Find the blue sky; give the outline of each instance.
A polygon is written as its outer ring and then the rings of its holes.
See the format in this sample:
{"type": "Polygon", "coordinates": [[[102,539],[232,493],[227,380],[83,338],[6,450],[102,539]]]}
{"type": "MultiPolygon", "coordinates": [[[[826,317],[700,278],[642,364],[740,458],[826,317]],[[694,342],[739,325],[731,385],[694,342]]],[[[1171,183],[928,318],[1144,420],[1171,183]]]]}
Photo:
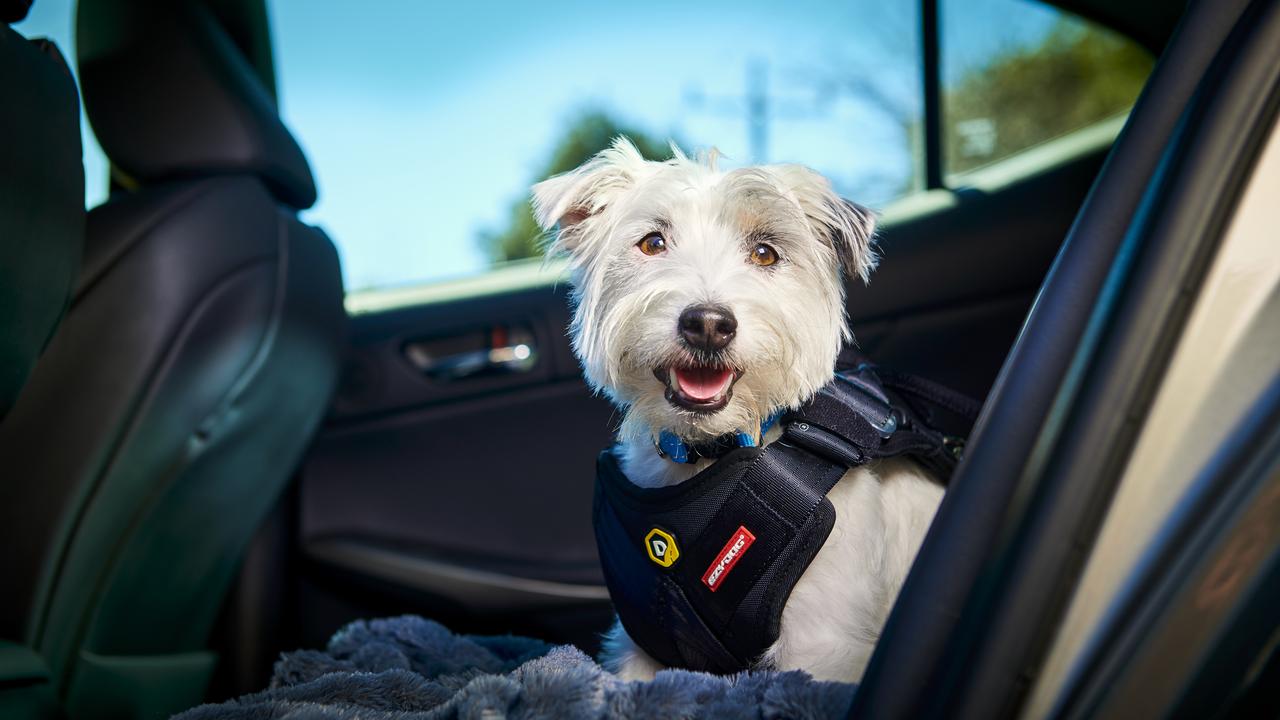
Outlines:
{"type": "MultiPolygon", "coordinates": [[[[47,37],[55,41],[72,68],[78,83],[78,74],[75,70],[75,51],[73,23],[73,0],[37,0],[32,6],[26,18],[13,27],[26,37],[47,37]]],[[[86,179],[86,207],[92,207],[105,200],[107,193],[107,162],[91,131],[82,109],[81,128],[86,179]]]]}
{"type": "MultiPolygon", "coordinates": [[[[766,160],[804,162],[831,176],[841,190],[873,205],[886,203],[900,189],[912,162],[906,137],[895,117],[920,111],[916,2],[792,0],[784,2],[658,0],[642,3],[482,2],[275,0],[269,3],[282,114],[308,154],[320,188],[320,201],[303,216],[326,229],[340,248],[348,289],[409,284],[475,273],[488,266],[476,239],[486,228],[500,228],[571,119],[587,108],[600,108],[656,136],[680,138],[691,149],[716,145],[735,163],[752,159],[743,100],[750,67],[763,67],[771,107],[766,160]],[[888,98],[892,111],[851,89],[861,83],[888,98]]],[[[943,0],[944,72],[948,79],[1006,46],[1033,41],[1045,32],[1055,13],[1025,0],[943,0]]],[[[72,56],[70,0],[38,0],[19,32],[51,36],[72,56]]],[[[87,202],[94,205],[105,196],[105,162],[86,135],[87,202]]]]}

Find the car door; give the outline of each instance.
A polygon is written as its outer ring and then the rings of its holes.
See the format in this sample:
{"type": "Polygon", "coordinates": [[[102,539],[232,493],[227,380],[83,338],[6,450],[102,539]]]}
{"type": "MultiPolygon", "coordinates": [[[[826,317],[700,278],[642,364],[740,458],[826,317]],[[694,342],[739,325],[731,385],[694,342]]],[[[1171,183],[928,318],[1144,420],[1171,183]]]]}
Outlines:
{"type": "Polygon", "coordinates": [[[852,717],[1270,717],[1276,708],[1277,466],[1276,258],[1274,238],[1275,127],[1280,68],[1274,50],[1280,27],[1280,6],[1272,0],[1191,3],[1062,250],[974,431],[973,442],[935,518],[847,716],[852,717]]]}

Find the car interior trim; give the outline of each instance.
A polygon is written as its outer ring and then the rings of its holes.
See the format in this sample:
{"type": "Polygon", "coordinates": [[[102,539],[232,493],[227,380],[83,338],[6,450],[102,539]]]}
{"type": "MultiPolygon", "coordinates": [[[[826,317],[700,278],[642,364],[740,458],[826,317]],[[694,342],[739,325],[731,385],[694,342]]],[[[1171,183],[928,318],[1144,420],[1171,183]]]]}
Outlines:
{"type": "Polygon", "coordinates": [[[432,593],[480,612],[494,612],[518,604],[528,607],[545,607],[608,600],[608,589],[604,585],[568,583],[529,578],[476,569],[395,550],[383,548],[353,539],[328,538],[309,542],[305,550],[307,557],[349,572],[432,593]]]}
{"type": "Polygon", "coordinates": [[[1273,130],[1256,174],[1250,182],[1177,349],[1104,521],[1101,531],[1029,705],[1030,716],[1043,716],[1050,698],[1087,647],[1115,629],[1101,621],[1119,600],[1102,589],[1122,586],[1162,536],[1162,522],[1185,497],[1215,449],[1223,443],[1256,398],[1263,395],[1271,378],[1280,372],[1280,322],[1280,264],[1269,261],[1275,250],[1274,228],[1280,227],[1280,207],[1273,199],[1280,196],[1280,130],[1273,130]]]}
{"type": "Polygon", "coordinates": [[[1122,600],[1108,617],[1109,633],[1100,637],[1051,710],[1057,718],[1125,718],[1181,715],[1187,717],[1275,717],[1275,680],[1280,670],[1280,632],[1258,632],[1258,628],[1275,627],[1276,596],[1280,593],[1280,375],[1274,376],[1194,482],[1192,490],[1169,517],[1160,541],[1139,571],[1123,586],[1122,600]]]}
{"type": "MultiPolygon", "coordinates": [[[[968,453],[936,516],[882,634],[881,639],[850,710],[850,717],[899,717],[962,712],[959,681],[976,668],[972,651],[960,648],[980,641],[990,630],[986,613],[978,620],[965,606],[993,602],[994,580],[1008,577],[1010,542],[1038,478],[1039,470],[1078,385],[1071,369],[1079,365],[1079,342],[1086,336],[1096,304],[1148,184],[1185,109],[1222,42],[1238,19],[1242,3],[1194,2],[1161,58],[1063,245],[991,393],[968,446],[968,453]]],[[[985,695],[1007,714],[1008,693],[988,687],[972,688],[977,695],[985,695]]]]}
{"type": "Polygon", "coordinates": [[[1194,101],[1185,105],[1172,141],[1164,152],[1102,288],[1060,394],[1029,458],[998,543],[987,561],[1003,569],[972,594],[958,622],[968,630],[954,637],[946,666],[926,694],[928,712],[951,717],[989,718],[1006,715],[1026,693],[1030,668],[1038,667],[1084,562],[1083,550],[1091,546],[1120,473],[1189,313],[1190,299],[1198,291],[1270,125],[1278,90],[1268,10],[1257,1],[1246,10],[1199,81],[1194,101]]]}

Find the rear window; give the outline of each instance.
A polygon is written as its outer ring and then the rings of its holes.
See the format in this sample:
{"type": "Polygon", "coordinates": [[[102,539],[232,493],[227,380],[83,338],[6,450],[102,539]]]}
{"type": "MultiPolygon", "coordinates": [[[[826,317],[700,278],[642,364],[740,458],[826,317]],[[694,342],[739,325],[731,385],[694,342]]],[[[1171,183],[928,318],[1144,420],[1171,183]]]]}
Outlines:
{"type": "Polygon", "coordinates": [[[940,0],[944,171],[954,175],[976,169],[1063,135],[1128,113],[1153,67],[1152,55],[1129,39],[1073,15],[1028,0],[940,0]]]}

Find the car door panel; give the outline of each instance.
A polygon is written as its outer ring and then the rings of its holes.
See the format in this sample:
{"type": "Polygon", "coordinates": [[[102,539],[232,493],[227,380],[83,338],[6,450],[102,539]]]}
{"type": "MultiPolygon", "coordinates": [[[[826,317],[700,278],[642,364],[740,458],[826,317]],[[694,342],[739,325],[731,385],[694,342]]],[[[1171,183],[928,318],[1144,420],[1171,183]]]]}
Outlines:
{"type": "Polygon", "coordinates": [[[331,429],[322,434],[304,469],[300,517],[303,546],[334,538],[357,538],[444,561],[535,578],[573,582],[595,582],[599,579],[589,521],[593,456],[608,443],[612,411],[603,400],[591,396],[580,381],[570,380],[421,409],[331,429]]]}
{"type": "MultiPolygon", "coordinates": [[[[594,458],[609,442],[619,417],[604,399],[592,396],[582,380],[564,331],[569,319],[568,290],[564,284],[355,316],[347,374],[328,421],[304,463],[297,489],[296,539],[304,559],[298,602],[316,602],[301,636],[322,638],[344,619],[406,607],[480,631],[503,632],[537,627],[540,636],[590,645],[608,616],[590,523],[594,458]],[[413,342],[474,336],[513,326],[529,329],[538,359],[529,371],[440,381],[425,376],[405,354],[413,342]]],[[[887,217],[882,233],[883,262],[869,286],[850,287],[849,312],[858,343],[878,361],[927,376],[979,397],[986,394],[1104,155],[1101,148],[1001,188],[952,192],[934,210],[887,217]]]]}
{"type": "Polygon", "coordinates": [[[563,286],[555,289],[540,288],[501,295],[473,298],[444,305],[419,306],[354,316],[352,323],[352,340],[346,370],[334,400],[330,428],[354,420],[519,389],[577,377],[577,365],[563,336],[568,317],[563,286]],[[474,351],[464,341],[477,336],[492,340],[496,331],[510,334],[512,330],[528,331],[533,362],[527,370],[505,373],[482,373],[454,379],[432,377],[415,365],[411,347],[439,345],[443,350],[460,354],[474,351]]]}

